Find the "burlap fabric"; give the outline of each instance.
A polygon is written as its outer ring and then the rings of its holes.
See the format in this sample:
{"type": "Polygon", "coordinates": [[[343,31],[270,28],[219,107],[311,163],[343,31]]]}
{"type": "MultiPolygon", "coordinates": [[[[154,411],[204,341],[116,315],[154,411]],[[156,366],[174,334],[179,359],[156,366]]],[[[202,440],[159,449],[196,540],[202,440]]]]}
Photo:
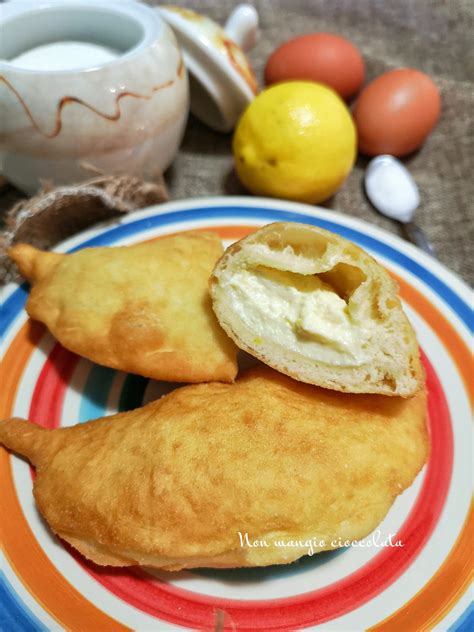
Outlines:
{"type": "Polygon", "coordinates": [[[106,220],[115,219],[119,221],[120,215],[166,201],[169,197],[162,177],[157,175],[154,182],[147,182],[135,177],[124,175],[98,176],[80,184],[53,188],[46,186],[32,198],[20,200],[9,209],[5,215],[4,229],[0,237],[0,285],[10,281],[21,279],[15,266],[7,254],[9,247],[15,243],[26,242],[43,249],[49,249],[59,242],[90,226],[106,220]]]}
{"type": "MultiPolygon", "coordinates": [[[[443,106],[442,119],[422,149],[406,161],[421,190],[422,204],[417,214],[417,220],[431,240],[441,261],[471,284],[474,280],[474,265],[472,256],[474,180],[472,171],[473,137],[472,128],[474,61],[472,38],[474,17],[474,2],[468,0],[253,0],[261,19],[262,36],[258,46],[249,54],[260,81],[266,59],[276,46],[290,37],[312,31],[328,31],[345,35],[359,47],[366,61],[368,80],[391,68],[410,66],[424,71],[431,75],[441,89],[443,106]]],[[[178,157],[166,175],[171,199],[226,194],[245,194],[232,172],[231,136],[214,133],[191,117],[178,157]]],[[[356,167],[345,184],[325,206],[368,221],[399,235],[401,230],[395,223],[377,214],[364,195],[362,183],[366,159],[359,158],[356,167]]],[[[206,13],[222,23],[237,2],[233,0],[177,0],[173,2],[206,13]]],[[[3,206],[7,206],[14,198],[11,192],[4,194],[3,206]]],[[[154,0],[148,0],[148,4],[159,4],[154,0]]]]}

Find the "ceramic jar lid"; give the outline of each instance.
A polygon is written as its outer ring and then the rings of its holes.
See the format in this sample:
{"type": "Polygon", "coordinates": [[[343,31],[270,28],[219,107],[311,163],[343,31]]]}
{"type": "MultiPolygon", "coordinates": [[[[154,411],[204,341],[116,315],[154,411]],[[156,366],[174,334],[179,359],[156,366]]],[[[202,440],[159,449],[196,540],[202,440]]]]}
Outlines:
{"type": "Polygon", "coordinates": [[[225,132],[233,129],[241,113],[258,92],[255,76],[244,51],[250,50],[256,43],[258,36],[258,14],[253,6],[244,4],[237,7],[229,17],[224,29],[210,18],[181,7],[170,5],[161,6],[157,10],[173,29],[183,52],[184,60],[189,72],[191,92],[191,110],[196,117],[215,130],[225,132]]]}

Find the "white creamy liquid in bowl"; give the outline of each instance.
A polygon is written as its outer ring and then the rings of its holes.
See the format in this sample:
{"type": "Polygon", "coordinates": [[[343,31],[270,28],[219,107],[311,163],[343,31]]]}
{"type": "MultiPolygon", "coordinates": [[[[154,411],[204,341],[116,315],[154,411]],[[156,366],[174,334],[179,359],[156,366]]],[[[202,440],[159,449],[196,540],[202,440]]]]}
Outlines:
{"type": "Polygon", "coordinates": [[[65,41],[41,45],[24,52],[7,62],[20,68],[31,70],[44,70],[48,71],[86,68],[98,66],[115,59],[119,56],[119,52],[111,48],[93,43],[70,41],[65,41]]]}

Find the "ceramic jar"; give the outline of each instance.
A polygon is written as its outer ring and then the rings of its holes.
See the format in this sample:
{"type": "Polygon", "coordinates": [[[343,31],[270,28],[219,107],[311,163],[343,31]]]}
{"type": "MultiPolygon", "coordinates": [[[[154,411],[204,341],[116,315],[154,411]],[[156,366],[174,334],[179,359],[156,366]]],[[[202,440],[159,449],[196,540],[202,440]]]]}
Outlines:
{"type": "Polygon", "coordinates": [[[158,13],[145,5],[125,0],[114,2],[39,0],[33,9],[25,10],[22,1],[4,5],[0,46],[0,166],[3,176],[26,193],[33,193],[44,179],[59,184],[81,181],[98,172],[108,173],[121,172],[146,176],[165,169],[173,160],[182,138],[189,108],[188,79],[181,51],[170,28],[158,13]],[[39,46],[58,41],[89,42],[117,51],[114,58],[99,65],[64,69],[31,69],[15,66],[14,60],[24,52],[39,46]]]}

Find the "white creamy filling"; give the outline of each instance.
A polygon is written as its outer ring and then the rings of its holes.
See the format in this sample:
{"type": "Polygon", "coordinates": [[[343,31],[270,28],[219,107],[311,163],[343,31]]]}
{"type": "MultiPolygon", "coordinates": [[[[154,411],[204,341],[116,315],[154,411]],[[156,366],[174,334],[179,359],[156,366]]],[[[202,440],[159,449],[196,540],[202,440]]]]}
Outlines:
{"type": "Polygon", "coordinates": [[[226,283],[233,311],[237,313],[246,327],[256,334],[252,344],[256,347],[266,341],[285,346],[302,355],[332,364],[353,366],[362,364],[365,360],[361,347],[366,333],[360,324],[356,326],[352,320],[346,302],[327,284],[315,275],[304,275],[281,271],[262,266],[250,269],[243,268],[233,273],[226,283]]]}

